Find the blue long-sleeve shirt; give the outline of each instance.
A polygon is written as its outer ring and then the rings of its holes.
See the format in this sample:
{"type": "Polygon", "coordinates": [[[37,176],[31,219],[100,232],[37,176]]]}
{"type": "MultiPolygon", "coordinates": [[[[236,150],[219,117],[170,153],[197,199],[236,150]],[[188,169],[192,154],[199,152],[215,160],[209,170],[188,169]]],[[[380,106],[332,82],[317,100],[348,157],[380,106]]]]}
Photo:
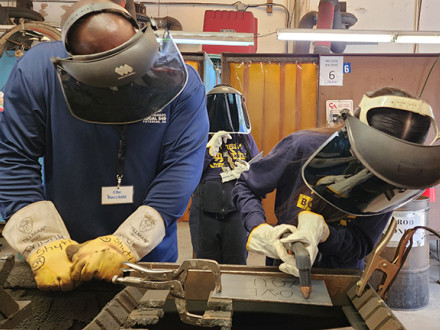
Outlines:
{"type": "Polygon", "coordinates": [[[101,205],[101,187],[117,185],[118,148],[120,139],[119,132],[111,125],[87,123],[72,116],[65,101],[58,77],[50,57],[68,57],[61,42],[46,42],[34,47],[18,60],[4,89],[4,110],[0,115],[0,213],[6,220],[23,206],[42,200],[51,200],[55,204],[73,240],[81,242],[114,232],[125,219],[141,205],[149,205],[160,213],[166,223],[166,235],[163,241],[142,260],[155,261],[176,261],[177,254],[176,220],[183,215],[191,195],[201,176],[209,126],[206,108],[205,89],[196,71],[188,65],[188,82],[181,94],[160,112],[137,123],[126,125],[126,149],[122,185],[134,187],[133,204],[101,205]],[[44,186],[42,181],[40,157],[44,157],[44,186]]]}
{"type": "MultiPolygon", "coordinates": [[[[249,231],[266,221],[266,216],[261,201],[269,193],[276,189],[275,207],[275,214],[277,218],[277,224],[288,223],[295,225],[296,216],[304,209],[297,206],[299,201],[293,201],[296,192],[303,184],[301,173],[301,168],[311,155],[328,139],[329,135],[314,131],[299,131],[289,135],[279,142],[267,156],[251,165],[249,170],[243,173],[237,181],[232,193],[234,203],[241,213],[245,228],[249,231]],[[288,204],[288,209],[280,210],[288,204]]],[[[388,221],[391,213],[381,215],[361,217],[339,223],[329,223],[330,234],[327,240],[319,245],[319,250],[322,254],[321,267],[336,268],[358,268],[363,269],[363,261],[365,256],[372,251],[388,221]]]]}

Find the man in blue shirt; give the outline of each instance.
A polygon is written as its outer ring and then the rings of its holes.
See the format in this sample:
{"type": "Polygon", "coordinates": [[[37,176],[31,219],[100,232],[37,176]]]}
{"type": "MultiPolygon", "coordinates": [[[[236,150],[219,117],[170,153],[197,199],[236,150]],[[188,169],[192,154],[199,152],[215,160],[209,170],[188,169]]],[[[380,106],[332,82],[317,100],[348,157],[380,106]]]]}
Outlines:
{"type": "Polygon", "coordinates": [[[159,44],[150,24],[140,30],[136,22],[124,8],[108,0],[81,0],[70,7],[62,18],[63,42],[46,42],[33,47],[17,62],[5,87],[4,111],[0,115],[0,211],[7,223],[2,233],[10,245],[24,256],[31,266],[39,288],[53,290],[71,290],[79,282],[93,278],[109,280],[120,272],[121,262],[138,260],[172,262],[177,260],[176,220],[183,215],[191,195],[201,176],[209,123],[206,112],[205,89],[197,73],[185,63],[171,38],[165,36],[159,44]],[[66,255],[66,247],[73,245],[75,253],[70,261],[66,255]],[[44,182],[42,182],[39,157],[44,157],[44,182]]]}

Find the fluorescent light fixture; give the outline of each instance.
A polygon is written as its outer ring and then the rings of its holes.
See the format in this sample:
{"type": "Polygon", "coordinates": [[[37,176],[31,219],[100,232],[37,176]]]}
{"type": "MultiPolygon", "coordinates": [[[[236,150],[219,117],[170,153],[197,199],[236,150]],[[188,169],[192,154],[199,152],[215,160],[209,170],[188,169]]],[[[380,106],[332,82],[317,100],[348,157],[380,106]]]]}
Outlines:
{"type": "MultiPolygon", "coordinates": [[[[194,44],[215,45],[238,46],[254,46],[254,34],[252,33],[219,32],[190,32],[178,31],[170,30],[169,32],[173,39],[175,43],[180,44],[194,44]]],[[[158,36],[163,36],[164,31],[158,30],[157,33],[158,36]]]]}
{"type": "Polygon", "coordinates": [[[415,32],[407,31],[409,32],[403,31],[401,32],[396,33],[395,42],[398,43],[424,44],[440,44],[440,32],[422,31],[415,32]]]}
{"type": "Polygon", "coordinates": [[[389,42],[419,44],[440,44],[440,32],[432,31],[379,31],[357,30],[322,29],[277,29],[278,40],[309,41],[335,41],[356,43],[357,42],[361,43],[370,42],[384,43],[389,42]]]}
{"type": "Polygon", "coordinates": [[[354,30],[324,29],[278,29],[277,32],[279,40],[313,41],[334,41],[357,42],[390,42],[393,40],[394,36],[393,32],[370,31],[354,30]]]}

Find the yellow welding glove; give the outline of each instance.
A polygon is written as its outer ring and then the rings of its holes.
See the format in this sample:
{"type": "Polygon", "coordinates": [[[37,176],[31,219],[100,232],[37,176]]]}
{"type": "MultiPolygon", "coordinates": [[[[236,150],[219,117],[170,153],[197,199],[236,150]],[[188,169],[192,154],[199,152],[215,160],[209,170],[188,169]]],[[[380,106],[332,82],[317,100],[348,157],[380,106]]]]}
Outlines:
{"type": "Polygon", "coordinates": [[[75,241],[68,239],[63,239],[48,243],[31,253],[27,261],[31,267],[35,280],[39,289],[44,290],[54,290],[69,291],[74,289],[79,283],[71,279],[70,272],[70,268],[72,264],[68,259],[66,253],[66,247],[76,243],[75,241]]]}
{"type": "Polygon", "coordinates": [[[71,290],[79,284],[72,280],[70,276],[70,271],[71,263],[67,258],[65,248],[70,245],[77,243],[71,239],[62,219],[53,203],[49,201],[40,201],[28,205],[17,211],[7,222],[2,232],[2,234],[11,247],[23,255],[31,267],[36,282],[39,289],[44,290],[66,291],[71,290]]]}
{"type": "Polygon", "coordinates": [[[142,205],[126,219],[112,235],[102,236],[90,241],[84,243],[76,247],[76,251],[69,251],[69,255],[73,263],[71,270],[71,276],[74,280],[83,281],[87,281],[93,279],[99,279],[111,281],[114,275],[121,275],[122,262],[136,262],[153,250],[163,239],[165,235],[165,226],[162,216],[153,208],[146,205],[142,205]]]}
{"type": "Polygon", "coordinates": [[[77,281],[88,281],[92,279],[98,279],[111,281],[114,275],[121,275],[122,262],[136,262],[136,257],[121,239],[113,235],[108,235],[106,236],[102,236],[78,246],[77,252],[73,254],[72,258],[71,277],[77,281]]]}

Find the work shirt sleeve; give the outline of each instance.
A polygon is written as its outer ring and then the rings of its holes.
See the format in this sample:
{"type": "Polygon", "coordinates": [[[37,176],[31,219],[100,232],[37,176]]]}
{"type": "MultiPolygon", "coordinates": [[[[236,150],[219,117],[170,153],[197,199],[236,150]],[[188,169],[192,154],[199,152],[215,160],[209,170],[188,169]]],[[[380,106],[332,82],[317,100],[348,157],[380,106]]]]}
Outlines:
{"type": "Polygon", "coordinates": [[[19,65],[20,59],[10,74],[10,78],[4,89],[4,111],[0,113],[0,206],[1,214],[6,220],[21,208],[28,204],[39,201],[44,199],[41,166],[38,160],[43,154],[45,146],[44,138],[46,133],[45,126],[46,119],[44,114],[41,110],[44,100],[43,96],[38,94],[31,83],[32,79],[31,74],[23,71],[19,65]]]}
{"type": "Polygon", "coordinates": [[[279,142],[271,151],[268,155],[257,161],[251,164],[249,170],[242,173],[233,190],[233,201],[236,207],[240,212],[242,220],[247,231],[252,231],[252,229],[266,221],[266,217],[261,200],[265,198],[267,194],[273,191],[284,182],[290,181],[286,176],[289,172],[287,168],[297,156],[301,157],[295,150],[297,146],[290,137],[288,137],[279,142]]]}
{"type": "Polygon", "coordinates": [[[322,254],[322,261],[319,267],[334,268],[356,268],[363,269],[364,258],[372,251],[384,230],[392,213],[387,213],[382,215],[363,217],[358,217],[352,220],[342,221],[341,223],[329,225],[330,233],[328,239],[324,242],[319,244],[319,249],[322,254]]]}
{"type": "Polygon", "coordinates": [[[202,173],[208,135],[209,124],[206,107],[205,89],[198,75],[193,68],[187,66],[189,75],[188,83],[184,91],[173,102],[172,114],[163,140],[161,165],[157,175],[151,184],[145,200],[146,204],[156,209],[162,216],[167,226],[173,223],[184,214],[191,195],[198,184],[202,173]]]}

